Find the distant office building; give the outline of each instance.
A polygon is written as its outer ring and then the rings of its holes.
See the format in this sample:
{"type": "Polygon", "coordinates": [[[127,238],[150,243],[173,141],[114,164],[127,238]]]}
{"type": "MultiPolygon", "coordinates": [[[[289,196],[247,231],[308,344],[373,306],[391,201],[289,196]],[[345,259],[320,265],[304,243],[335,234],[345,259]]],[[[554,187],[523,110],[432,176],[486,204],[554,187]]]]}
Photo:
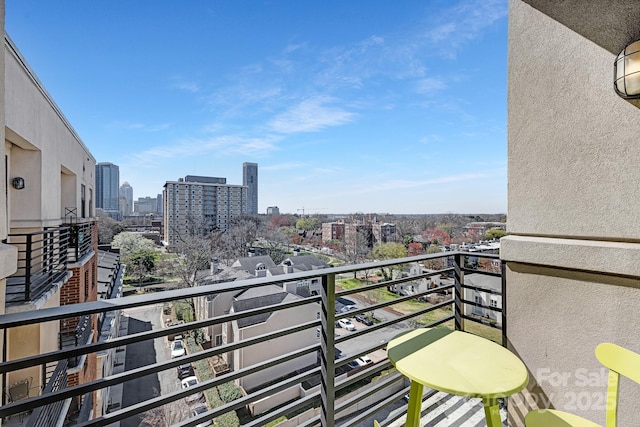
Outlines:
{"type": "Polygon", "coordinates": [[[121,215],[126,216],[130,216],[133,210],[133,190],[130,184],[125,181],[120,187],[119,191],[120,207],[120,211],[121,215]]]}
{"type": "Polygon", "coordinates": [[[176,244],[180,236],[195,235],[203,235],[214,229],[226,230],[233,220],[244,214],[248,214],[248,186],[226,184],[226,178],[205,177],[189,175],[177,181],[167,181],[164,186],[163,195],[164,240],[165,244],[172,246],[176,244]]]}
{"type": "Polygon", "coordinates": [[[271,207],[267,207],[266,214],[269,215],[277,216],[280,215],[280,212],[278,207],[277,206],[273,206],[271,207]]]}
{"type": "Polygon", "coordinates": [[[163,198],[162,194],[158,194],[156,200],[156,211],[158,214],[162,214],[163,212],[163,198]]]}
{"type": "Polygon", "coordinates": [[[247,187],[248,208],[247,213],[250,214],[258,214],[258,164],[245,162],[243,165],[243,185],[247,187]]]}
{"type": "Polygon", "coordinates": [[[158,214],[158,202],[157,198],[152,198],[148,196],[138,198],[138,200],[134,202],[134,212],[137,214],[158,214]]]}
{"type": "Polygon", "coordinates": [[[118,218],[119,214],[119,168],[117,165],[107,162],[101,162],[96,165],[96,207],[101,209],[110,216],[118,218]]]}

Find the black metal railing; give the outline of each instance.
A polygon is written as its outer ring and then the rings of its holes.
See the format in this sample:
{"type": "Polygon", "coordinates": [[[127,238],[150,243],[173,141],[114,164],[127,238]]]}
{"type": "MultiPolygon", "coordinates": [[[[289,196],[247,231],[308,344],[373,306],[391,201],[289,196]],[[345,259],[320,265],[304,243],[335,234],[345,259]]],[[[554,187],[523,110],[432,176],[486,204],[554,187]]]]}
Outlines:
{"type": "Polygon", "coordinates": [[[7,243],[18,248],[18,271],[7,279],[6,299],[8,303],[32,301],[42,295],[54,284],[62,280],[67,274],[68,250],[70,235],[68,226],[28,233],[9,233],[7,243]]]}
{"type": "MultiPolygon", "coordinates": [[[[47,427],[57,425],[61,415],[64,404],[64,400],[58,400],[35,407],[26,424],[26,427],[47,427]]],[[[42,397],[63,389],[67,387],[67,370],[68,368],[66,359],[58,362],[58,363],[46,384],[42,392],[42,397]]]]}
{"type": "MultiPolygon", "coordinates": [[[[91,315],[82,315],[79,320],[76,327],[59,332],[59,349],[73,348],[78,346],[87,344],[92,335],[91,315]]],[[[68,359],[68,367],[71,369],[77,367],[82,358],[79,355],[68,359]]]]}
{"type": "MultiPolygon", "coordinates": [[[[204,376],[203,370],[197,370],[202,382],[188,389],[163,390],[139,403],[107,413],[81,424],[85,426],[102,426],[167,407],[195,393],[211,391],[235,382],[245,384],[259,376],[270,380],[259,386],[247,387],[237,398],[214,405],[209,411],[195,417],[186,416],[175,424],[182,427],[191,426],[241,410],[242,426],[261,426],[279,418],[305,415],[297,425],[352,426],[367,421],[381,411],[400,402],[409,389],[404,377],[393,369],[384,352],[388,340],[404,330],[417,327],[446,327],[478,333],[500,342],[506,340],[505,282],[500,273],[464,268],[467,256],[495,260],[497,255],[447,252],[436,254],[332,268],[181,289],[0,316],[0,327],[6,331],[18,327],[85,315],[142,307],[156,307],[160,313],[164,304],[215,295],[236,295],[242,292],[318,278],[321,284],[316,295],[283,299],[265,299],[265,303],[228,310],[227,314],[145,331],[66,349],[0,363],[0,374],[87,354],[109,351],[116,352],[131,345],[165,339],[171,335],[185,335],[214,326],[221,326],[228,331],[238,330],[238,324],[267,319],[273,313],[286,313],[283,317],[294,319],[289,313],[302,310],[313,315],[274,330],[263,328],[261,333],[232,337],[229,331],[220,346],[204,347],[179,358],[157,356],[156,362],[81,384],[0,406],[0,418],[94,392],[99,393],[129,381],[165,371],[174,373],[177,366],[187,363],[211,362],[223,358],[229,360],[231,369],[219,375],[204,376]],[[280,338],[296,343],[299,334],[318,336],[317,341],[261,358],[245,365],[234,363],[232,354],[247,350],[259,355],[260,349],[275,349],[280,338]],[[394,279],[369,281],[357,286],[346,280],[358,275],[369,279],[372,272],[385,268],[398,270],[412,263],[437,262],[442,267],[407,276],[395,274],[394,279]],[[488,292],[502,298],[502,307],[479,303],[465,293],[482,292],[483,287],[465,285],[465,275],[471,273],[494,277],[499,285],[488,292]],[[336,328],[336,321],[360,315],[374,316],[377,322],[348,333],[336,328]],[[474,305],[498,313],[501,321],[489,326],[469,313],[474,305]],[[264,400],[293,391],[296,397],[265,412],[255,409],[264,400]],[[404,296],[387,294],[387,290],[409,282],[413,283],[415,292],[404,296]],[[294,372],[286,371],[292,362],[309,357],[318,361],[294,372]],[[373,363],[353,369],[352,362],[365,355],[376,356],[373,363]],[[341,311],[346,299],[357,300],[356,309],[341,311]],[[441,280],[439,287],[426,286],[433,279],[441,280]],[[439,295],[435,302],[424,302],[427,297],[439,295]]],[[[386,418],[382,425],[388,425],[401,417],[402,413],[386,418]]],[[[102,401],[109,401],[107,396],[101,396],[102,401]]]]}
{"type": "Polygon", "coordinates": [[[92,222],[86,222],[84,223],[68,224],[70,236],[69,241],[69,262],[77,262],[80,260],[92,250],[92,222]]]}
{"type": "Polygon", "coordinates": [[[55,284],[59,284],[68,277],[68,263],[78,262],[92,250],[92,223],[87,222],[26,233],[9,233],[7,243],[18,248],[18,269],[16,273],[7,278],[6,303],[20,303],[34,301],[48,291],[55,284]]]}

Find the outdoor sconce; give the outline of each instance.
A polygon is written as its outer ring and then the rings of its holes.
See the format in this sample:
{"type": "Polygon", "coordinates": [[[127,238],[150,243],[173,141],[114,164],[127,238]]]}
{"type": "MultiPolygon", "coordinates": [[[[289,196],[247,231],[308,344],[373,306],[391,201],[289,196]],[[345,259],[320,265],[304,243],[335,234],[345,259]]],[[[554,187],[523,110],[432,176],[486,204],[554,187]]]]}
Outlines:
{"type": "Polygon", "coordinates": [[[25,183],[24,178],[20,177],[14,177],[12,181],[12,186],[16,189],[20,190],[25,188],[25,183]]]}
{"type": "Polygon", "coordinates": [[[630,44],[618,55],[614,64],[614,88],[617,94],[623,98],[628,99],[640,99],[640,40],[630,44]]]}

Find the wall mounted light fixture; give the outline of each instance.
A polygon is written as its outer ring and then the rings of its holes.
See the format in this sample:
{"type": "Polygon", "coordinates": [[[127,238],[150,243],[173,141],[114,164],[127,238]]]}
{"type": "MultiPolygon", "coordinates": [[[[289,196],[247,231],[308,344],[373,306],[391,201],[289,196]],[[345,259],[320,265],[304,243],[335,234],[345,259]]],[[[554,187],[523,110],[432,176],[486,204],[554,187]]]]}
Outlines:
{"type": "Polygon", "coordinates": [[[20,177],[14,177],[12,181],[12,186],[16,189],[20,190],[25,188],[25,183],[24,178],[20,177]]]}
{"type": "Polygon", "coordinates": [[[617,94],[623,98],[628,99],[636,99],[640,98],[640,40],[630,44],[618,55],[614,64],[614,88],[617,94]]]}

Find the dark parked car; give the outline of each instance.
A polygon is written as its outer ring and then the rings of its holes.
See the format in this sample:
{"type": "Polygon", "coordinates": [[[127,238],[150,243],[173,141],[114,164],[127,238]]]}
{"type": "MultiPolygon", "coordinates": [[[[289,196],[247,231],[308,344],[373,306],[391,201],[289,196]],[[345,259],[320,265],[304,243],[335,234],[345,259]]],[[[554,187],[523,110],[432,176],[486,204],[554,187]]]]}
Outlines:
{"type": "Polygon", "coordinates": [[[180,380],[190,376],[194,375],[193,365],[192,367],[191,363],[186,363],[188,364],[179,365],[177,368],[177,375],[180,380]]]}
{"type": "Polygon", "coordinates": [[[355,320],[368,326],[374,325],[372,319],[361,313],[355,316],[355,320]]]}

